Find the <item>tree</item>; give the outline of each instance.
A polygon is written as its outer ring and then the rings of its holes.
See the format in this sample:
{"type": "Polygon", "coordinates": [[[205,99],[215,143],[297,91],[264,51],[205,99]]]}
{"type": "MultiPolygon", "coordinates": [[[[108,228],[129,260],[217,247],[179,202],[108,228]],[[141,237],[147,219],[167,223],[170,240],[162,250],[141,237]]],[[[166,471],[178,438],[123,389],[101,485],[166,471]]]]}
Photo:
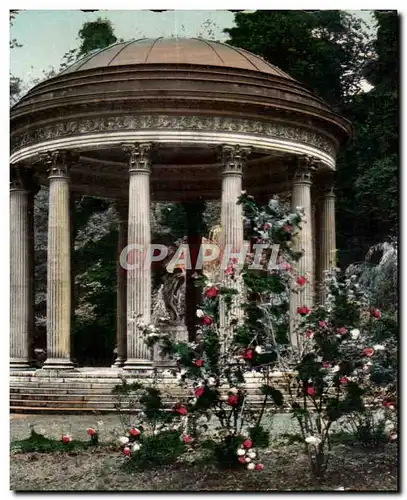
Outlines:
{"type": "Polygon", "coordinates": [[[373,45],[374,53],[364,68],[364,75],[374,87],[369,93],[355,95],[346,108],[346,113],[353,123],[356,134],[351,144],[338,161],[338,232],[343,264],[347,265],[356,260],[362,260],[370,247],[398,234],[398,113],[399,106],[398,95],[398,17],[396,12],[375,12],[377,37],[373,45]]]}
{"type": "Polygon", "coordinates": [[[81,57],[95,50],[104,48],[116,42],[117,38],[114,33],[114,30],[111,22],[106,19],[99,18],[95,21],[85,23],[79,31],[78,33],[81,43],[78,52],[78,57],[81,57]]]}
{"type": "MultiPolygon", "coordinates": [[[[21,96],[22,90],[22,82],[21,78],[15,76],[10,73],[10,105],[14,105],[18,101],[21,96]]],[[[23,46],[15,39],[10,39],[9,45],[10,49],[19,48],[23,46]]],[[[17,15],[19,11],[17,10],[10,10],[10,28],[13,24],[13,21],[17,15]]]]}
{"type": "Polygon", "coordinates": [[[261,56],[312,89],[333,106],[340,107],[344,99],[359,89],[361,85],[363,68],[369,46],[364,24],[361,20],[343,11],[257,11],[251,14],[239,13],[235,15],[236,27],[225,29],[230,37],[228,43],[243,48],[261,56]]]}

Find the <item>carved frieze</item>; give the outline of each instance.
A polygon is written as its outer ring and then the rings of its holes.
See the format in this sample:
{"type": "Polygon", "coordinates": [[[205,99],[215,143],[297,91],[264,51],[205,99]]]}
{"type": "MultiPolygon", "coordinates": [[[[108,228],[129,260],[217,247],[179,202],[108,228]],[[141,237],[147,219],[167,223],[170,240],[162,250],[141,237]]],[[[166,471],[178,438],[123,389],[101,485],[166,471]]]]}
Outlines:
{"type": "Polygon", "coordinates": [[[14,133],[11,137],[11,148],[12,152],[24,147],[50,140],[72,136],[88,135],[93,133],[148,130],[169,130],[238,133],[263,136],[268,138],[283,139],[306,144],[318,148],[334,157],[336,153],[334,141],[322,135],[304,128],[278,123],[270,123],[262,121],[223,117],[180,116],[162,115],[128,115],[126,116],[98,117],[94,118],[62,121],[55,124],[36,128],[23,133],[14,133]]]}

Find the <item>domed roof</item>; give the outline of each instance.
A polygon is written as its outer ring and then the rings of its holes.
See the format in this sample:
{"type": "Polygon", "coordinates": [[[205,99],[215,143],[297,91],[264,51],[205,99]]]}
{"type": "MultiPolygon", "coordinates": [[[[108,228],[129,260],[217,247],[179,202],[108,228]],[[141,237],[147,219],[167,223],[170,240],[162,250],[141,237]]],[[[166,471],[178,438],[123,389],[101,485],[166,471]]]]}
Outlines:
{"type": "Polygon", "coordinates": [[[165,38],[161,37],[156,39],[146,38],[117,43],[103,49],[94,51],[73,64],[60,74],[63,75],[74,72],[98,68],[132,65],[159,64],[184,64],[241,69],[259,72],[292,80],[290,76],[262,58],[242,49],[234,47],[224,43],[198,38],[165,38]]]}

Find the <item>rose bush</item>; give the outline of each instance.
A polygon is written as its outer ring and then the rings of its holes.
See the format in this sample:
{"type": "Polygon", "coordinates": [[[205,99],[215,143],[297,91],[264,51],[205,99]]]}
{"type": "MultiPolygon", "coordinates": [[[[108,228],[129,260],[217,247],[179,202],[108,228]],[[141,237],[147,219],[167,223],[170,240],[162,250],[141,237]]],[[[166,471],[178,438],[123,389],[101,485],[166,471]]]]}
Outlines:
{"type": "MultiPolygon", "coordinates": [[[[395,402],[395,387],[390,365],[392,358],[387,344],[374,341],[374,333],[383,320],[380,309],[370,307],[367,298],[354,278],[346,276],[335,270],[326,276],[327,300],[324,306],[311,307],[304,305],[298,307],[300,348],[294,351],[289,341],[289,298],[291,293],[308,286],[308,276],[295,275],[295,263],[303,254],[294,251],[292,242],[304,219],[302,210],[298,208],[294,213],[276,198],[271,199],[266,207],[260,208],[251,196],[243,193],[240,199],[245,217],[246,238],[251,240],[251,249],[241,270],[235,258],[227,265],[226,282],[209,282],[205,275],[195,281],[203,290],[203,299],[197,314],[198,329],[196,342],[178,342],[152,325],[138,324],[149,346],[159,344],[163,354],[174,361],[174,366],[165,376],[174,376],[183,390],[183,396],[171,408],[164,404],[158,386],[137,389],[142,395],[138,402],[138,425],[149,425],[152,436],[173,434],[177,450],[193,449],[201,441],[211,438],[215,456],[222,467],[243,467],[249,470],[260,470],[264,467],[259,461],[259,449],[268,444],[269,435],[263,424],[266,411],[276,412],[287,406],[300,425],[304,447],[309,457],[313,475],[321,478],[326,470],[333,423],[346,417],[351,425],[369,418],[370,405],[381,401],[386,412],[394,412],[395,404],[384,405],[383,401],[395,402]],[[254,374],[260,387],[261,401],[249,393],[246,381],[254,374]],[[286,391],[274,385],[273,370],[281,371],[286,391]],[[256,254],[256,245],[263,245],[263,255],[256,254]],[[252,449],[248,454],[244,445],[249,439],[252,449]],[[226,314],[226,322],[221,325],[221,309],[226,314]],[[244,300],[237,292],[244,284],[244,300]],[[252,269],[253,262],[261,262],[261,268],[252,269]],[[273,266],[268,265],[273,253],[276,258],[273,266]],[[243,315],[235,315],[237,306],[243,311],[243,315]]],[[[397,431],[395,424],[388,435],[390,440],[396,439],[397,431]]]]}

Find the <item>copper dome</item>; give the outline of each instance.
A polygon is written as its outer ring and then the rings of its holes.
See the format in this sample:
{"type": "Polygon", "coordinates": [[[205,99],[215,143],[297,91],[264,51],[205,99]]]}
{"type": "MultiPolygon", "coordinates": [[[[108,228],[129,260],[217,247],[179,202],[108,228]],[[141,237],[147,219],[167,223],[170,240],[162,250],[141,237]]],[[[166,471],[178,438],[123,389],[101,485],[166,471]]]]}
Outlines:
{"type": "Polygon", "coordinates": [[[247,51],[224,43],[196,38],[165,38],[161,37],[156,39],[148,38],[117,43],[101,50],[97,50],[77,61],[60,74],[63,75],[74,72],[106,67],[147,64],[186,64],[217,67],[232,68],[255,71],[293,80],[290,76],[262,58],[247,51]]]}

